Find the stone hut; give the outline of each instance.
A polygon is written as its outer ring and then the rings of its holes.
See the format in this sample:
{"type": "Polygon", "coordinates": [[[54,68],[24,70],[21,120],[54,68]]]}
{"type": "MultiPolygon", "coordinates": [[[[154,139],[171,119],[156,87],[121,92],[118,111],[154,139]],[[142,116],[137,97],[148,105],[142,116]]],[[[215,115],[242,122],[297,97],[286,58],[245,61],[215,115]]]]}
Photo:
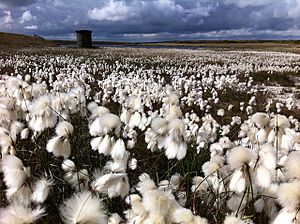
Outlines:
{"type": "Polygon", "coordinates": [[[91,48],[92,46],[92,35],[91,37],[92,31],[88,30],[78,30],[76,31],[77,37],[77,46],[80,48],[91,48]]]}

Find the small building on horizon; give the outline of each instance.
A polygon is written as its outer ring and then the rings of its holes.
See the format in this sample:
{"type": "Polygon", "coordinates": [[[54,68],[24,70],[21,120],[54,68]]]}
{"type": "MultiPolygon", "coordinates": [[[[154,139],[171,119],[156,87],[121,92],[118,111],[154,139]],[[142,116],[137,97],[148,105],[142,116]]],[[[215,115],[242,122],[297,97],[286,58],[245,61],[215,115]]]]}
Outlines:
{"type": "Polygon", "coordinates": [[[76,31],[77,37],[77,46],[80,48],[91,48],[92,46],[92,31],[88,30],[78,30],[76,31]]]}

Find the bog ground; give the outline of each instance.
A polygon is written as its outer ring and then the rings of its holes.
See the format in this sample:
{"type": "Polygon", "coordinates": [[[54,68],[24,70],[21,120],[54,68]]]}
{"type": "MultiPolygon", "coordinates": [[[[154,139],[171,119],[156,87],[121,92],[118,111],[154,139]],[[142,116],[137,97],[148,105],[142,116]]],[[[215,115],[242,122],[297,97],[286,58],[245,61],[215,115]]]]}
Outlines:
{"type": "Polygon", "coordinates": [[[26,48],[2,50],[0,54],[0,144],[1,148],[0,203],[0,223],[133,223],[137,224],[246,223],[300,223],[299,211],[300,207],[300,98],[300,55],[296,53],[271,50],[267,47],[262,49],[200,49],[196,50],[174,49],[141,49],[124,48],[74,49],[50,47],[33,48],[26,48]]]}

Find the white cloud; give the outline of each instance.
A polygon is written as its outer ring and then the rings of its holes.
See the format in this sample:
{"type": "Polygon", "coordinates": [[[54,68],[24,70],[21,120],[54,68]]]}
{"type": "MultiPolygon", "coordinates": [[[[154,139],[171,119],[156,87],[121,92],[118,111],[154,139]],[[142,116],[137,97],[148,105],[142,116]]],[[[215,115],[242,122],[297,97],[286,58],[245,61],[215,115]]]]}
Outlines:
{"type": "Polygon", "coordinates": [[[290,7],[289,7],[290,9],[288,13],[288,16],[295,19],[300,19],[300,2],[298,1],[290,1],[289,3],[290,7]]]}
{"type": "MultiPolygon", "coordinates": [[[[196,19],[209,16],[210,12],[213,8],[211,4],[198,2],[192,3],[194,7],[186,8],[183,5],[175,2],[175,0],[133,0],[127,2],[123,0],[107,0],[102,7],[90,9],[88,12],[88,17],[93,20],[104,21],[127,21],[133,19],[141,21],[147,21],[152,20],[152,22],[156,21],[169,22],[164,20],[171,20],[175,22],[176,18],[184,22],[187,21],[196,19]]],[[[203,20],[199,19],[197,23],[201,24],[203,20]]]]}
{"type": "Polygon", "coordinates": [[[30,10],[26,10],[28,11],[24,11],[20,18],[20,24],[21,24],[34,20],[36,20],[36,17],[31,14],[30,10]]]}
{"type": "Polygon", "coordinates": [[[108,0],[110,1],[107,1],[103,8],[95,8],[91,10],[88,11],[88,15],[90,19],[95,20],[104,21],[102,20],[113,21],[122,21],[126,20],[135,16],[134,8],[126,4],[126,2],[122,1],[108,0]]]}
{"type": "Polygon", "coordinates": [[[38,28],[38,26],[36,25],[32,25],[28,26],[25,26],[24,29],[33,30],[37,30],[38,28]]]}
{"type": "Polygon", "coordinates": [[[269,5],[273,3],[277,3],[279,1],[277,0],[225,0],[224,3],[227,4],[232,4],[242,8],[244,7],[253,6],[262,6],[269,5]]]}
{"type": "Polygon", "coordinates": [[[123,34],[124,37],[133,38],[154,38],[159,36],[162,34],[154,33],[136,33],[132,34],[123,34]]]}
{"type": "Polygon", "coordinates": [[[11,11],[7,10],[5,10],[4,12],[3,10],[4,16],[0,17],[0,28],[8,28],[12,29],[14,20],[11,14],[11,11]]]}
{"type": "Polygon", "coordinates": [[[241,29],[221,30],[215,31],[203,32],[199,32],[186,34],[182,34],[178,35],[180,38],[197,39],[213,38],[214,39],[220,38],[223,39],[233,38],[237,37],[237,38],[241,37],[245,38],[246,37],[250,38],[254,36],[262,36],[266,35],[270,37],[274,36],[274,37],[278,36],[279,37],[288,37],[299,38],[300,34],[300,30],[294,29],[287,30],[281,31],[276,31],[268,29],[266,30],[257,31],[247,28],[243,28],[241,29]]]}

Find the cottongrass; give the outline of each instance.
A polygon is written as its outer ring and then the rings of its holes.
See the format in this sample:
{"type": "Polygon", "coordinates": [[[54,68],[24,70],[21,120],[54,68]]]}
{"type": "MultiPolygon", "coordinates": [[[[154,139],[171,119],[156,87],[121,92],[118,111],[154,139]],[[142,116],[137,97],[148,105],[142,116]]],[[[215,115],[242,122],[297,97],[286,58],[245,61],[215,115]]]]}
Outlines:
{"type": "Polygon", "coordinates": [[[40,218],[45,215],[45,209],[40,207],[39,206],[33,209],[29,207],[21,205],[21,204],[14,203],[5,208],[1,208],[0,211],[0,223],[3,224],[19,224],[30,223],[34,223],[40,218]]]}
{"type": "Polygon", "coordinates": [[[10,199],[18,190],[20,190],[23,185],[25,184],[27,179],[30,175],[30,169],[24,167],[22,162],[18,157],[11,155],[5,155],[1,160],[1,171],[3,172],[4,176],[4,181],[7,187],[7,195],[10,199]]]}
{"type": "Polygon", "coordinates": [[[145,173],[139,176],[140,181],[137,186],[137,190],[141,193],[142,197],[136,194],[131,195],[126,198],[126,202],[131,205],[131,209],[127,210],[125,214],[128,221],[128,223],[138,223],[169,224],[175,223],[194,224],[207,224],[207,220],[198,216],[196,216],[188,209],[181,207],[170,190],[166,190],[163,188],[157,188],[154,182],[147,173],[145,173]]]}
{"type": "Polygon", "coordinates": [[[179,209],[175,209],[175,210],[172,214],[172,222],[176,223],[189,224],[208,224],[208,221],[205,219],[194,215],[191,210],[184,208],[177,208],[179,209]]]}
{"type": "Polygon", "coordinates": [[[286,208],[291,210],[298,209],[300,208],[300,180],[293,180],[295,181],[280,184],[278,191],[278,200],[281,205],[286,208]]]}
{"type": "Polygon", "coordinates": [[[228,215],[225,217],[224,224],[250,224],[253,222],[245,222],[240,218],[233,215],[228,215]]]}
{"type": "Polygon", "coordinates": [[[53,180],[45,179],[47,178],[43,178],[39,180],[34,184],[33,191],[31,197],[32,201],[38,204],[43,203],[47,198],[49,194],[50,190],[50,188],[53,184],[53,180]]]}
{"type": "Polygon", "coordinates": [[[69,139],[67,136],[56,136],[54,137],[48,141],[46,148],[49,153],[54,153],[52,154],[56,157],[60,157],[61,156],[65,158],[66,159],[70,156],[71,152],[71,147],[69,139]]]}
{"type": "Polygon", "coordinates": [[[255,113],[255,114],[251,116],[251,121],[260,129],[261,129],[267,126],[268,125],[269,125],[270,120],[269,116],[266,113],[259,112],[255,113]]]}
{"type": "Polygon", "coordinates": [[[286,208],[283,208],[279,213],[276,218],[272,221],[272,224],[300,224],[300,218],[299,209],[298,211],[294,210],[290,210],[286,208]]]}
{"type": "Polygon", "coordinates": [[[65,160],[66,159],[70,156],[71,152],[70,138],[73,133],[74,129],[73,125],[67,121],[63,121],[59,123],[58,124],[55,129],[56,136],[49,140],[46,147],[47,151],[51,153],[56,157],[63,156],[65,160]]]}
{"type": "Polygon", "coordinates": [[[108,220],[108,224],[120,224],[122,222],[122,218],[118,215],[120,214],[114,213],[112,214],[111,215],[108,220]]]}
{"type": "Polygon", "coordinates": [[[237,146],[229,151],[227,156],[227,160],[230,165],[233,168],[231,169],[236,169],[240,168],[244,165],[248,165],[250,162],[255,160],[255,154],[249,149],[241,146],[237,146]]]}
{"type": "Polygon", "coordinates": [[[120,196],[123,198],[129,193],[129,186],[127,173],[109,173],[111,174],[107,174],[97,177],[94,182],[93,180],[92,187],[93,189],[98,192],[103,193],[107,193],[110,198],[120,196]]]}
{"type": "Polygon", "coordinates": [[[93,224],[102,224],[107,223],[107,216],[101,201],[98,196],[92,195],[92,193],[88,191],[84,191],[75,193],[68,199],[66,199],[60,207],[60,214],[65,224],[71,224],[86,223],[93,224]]]}
{"type": "MultiPolygon", "coordinates": [[[[261,112],[251,115],[260,104],[253,95],[249,101],[232,104],[219,105],[221,94],[229,88],[253,92],[257,91],[249,77],[247,73],[265,70],[265,66],[255,66],[254,71],[241,60],[230,62],[221,60],[224,66],[210,63],[228,55],[224,54],[202,51],[200,61],[195,62],[193,53],[186,51],[185,62],[186,66],[177,66],[178,57],[174,59],[174,65],[166,66],[159,63],[154,67],[145,70],[145,65],[131,65],[132,60],[136,63],[140,58],[120,57],[121,62],[98,64],[98,57],[83,62],[81,58],[68,57],[43,58],[41,68],[39,63],[40,57],[27,69],[22,60],[14,66],[16,73],[31,73],[39,83],[25,83],[21,75],[16,78],[10,78],[6,74],[0,82],[0,141],[3,157],[1,163],[7,198],[13,207],[17,202],[30,213],[44,203],[49,193],[52,181],[42,178],[36,179],[35,174],[30,179],[29,170],[24,165],[38,165],[33,167],[34,172],[39,172],[54,173],[54,188],[59,189],[53,198],[64,196],[69,190],[76,192],[61,205],[61,215],[65,223],[99,223],[101,218],[105,224],[107,219],[99,197],[93,194],[98,193],[107,198],[107,205],[111,209],[111,202],[123,202],[124,197],[131,193],[125,200],[128,210],[124,212],[126,220],[122,220],[118,214],[111,214],[109,222],[113,224],[124,222],[135,224],[207,223],[207,220],[195,215],[200,205],[200,214],[221,224],[227,212],[235,212],[239,217],[227,216],[224,223],[246,223],[244,214],[257,218],[268,216],[269,220],[280,220],[283,224],[298,220],[297,212],[299,207],[296,182],[299,181],[298,158],[296,143],[299,130],[293,118],[261,112]],[[38,163],[44,152],[38,151],[45,146],[41,140],[52,132],[56,124],[55,135],[49,140],[46,149],[57,157],[63,158],[45,157],[51,165],[38,163]],[[155,181],[146,174],[142,174],[137,185],[131,187],[128,183],[135,184],[136,177],[147,169],[149,160],[153,165],[151,176],[155,177],[155,181]],[[146,148],[140,138],[145,133],[147,148],[157,152],[153,156],[143,155],[142,147],[146,148]],[[86,97],[106,104],[116,115],[104,106],[100,106],[94,101],[87,106],[90,114],[86,115],[86,97]],[[202,154],[210,153],[210,160],[202,165],[198,158],[202,154]],[[74,128],[69,122],[73,122],[80,135],[70,141],[74,128]],[[91,184],[91,173],[95,173],[95,164],[100,171],[91,184]],[[34,147],[24,149],[22,144],[30,141],[30,136],[34,147]],[[23,162],[10,156],[15,153],[23,158],[30,154],[23,162]],[[169,160],[176,159],[181,161],[160,160],[161,152],[165,153],[169,160]],[[98,153],[90,152],[89,144],[82,144],[84,139],[90,141],[90,147],[98,153]],[[277,217],[277,197],[282,209],[277,217]],[[249,117],[241,127],[240,133],[236,137],[241,121],[249,117]],[[245,73],[246,81],[242,83],[239,76],[245,73]],[[94,76],[104,72],[98,81],[94,76]],[[241,109],[235,116],[230,117],[234,111],[241,109]],[[127,173],[127,166],[135,171],[127,173]],[[188,187],[192,187],[193,194],[189,194],[188,187]],[[193,155],[193,149],[197,149],[198,154],[193,155]],[[182,173],[171,176],[173,171],[182,173]],[[10,166],[7,158],[13,158],[10,166]],[[217,114],[219,123],[213,118],[217,114]],[[75,153],[71,154],[71,143],[75,153]],[[115,112],[123,105],[122,111],[115,112]],[[184,160],[188,151],[189,159],[184,160]],[[169,167],[166,172],[161,167],[169,167]],[[197,64],[190,66],[190,62],[197,64]],[[92,138],[88,134],[87,127],[92,138]]],[[[267,68],[276,72],[296,71],[286,66],[287,58],[298,66],[298,56],[293,54],[283,58],[279,53],[259,53],[265,57],[264,63],[271,65],[267,68]],[[274,66],[274,54],[279,57],[274,66]]],[[[247,59],[257,61],[257,53],[247,52],[247,59]]],[[[56,210],[51,202],[49,220],[56,210]]],[[[277,104],[277,110],[283,110],[283,105],[277,104]]],[[[231,53],[241,59],[241,53],[231,53]]],[[[155,60],[165,60],[163,55],[155,60]]],[[[12,61],[3,59],[10,66],[12,61]]],[[[125,207],[121,205],[114,209],[118,210],[125,207]]]]}
{"type": "Polygon", "coordinates": [[[299,164],[300,158],[300,152],[296,151],[289,153],[286,163],[285,161],[285,168],[287,173],[290,179],[291,178],[300,178],[300,162],[299,164]]]}

